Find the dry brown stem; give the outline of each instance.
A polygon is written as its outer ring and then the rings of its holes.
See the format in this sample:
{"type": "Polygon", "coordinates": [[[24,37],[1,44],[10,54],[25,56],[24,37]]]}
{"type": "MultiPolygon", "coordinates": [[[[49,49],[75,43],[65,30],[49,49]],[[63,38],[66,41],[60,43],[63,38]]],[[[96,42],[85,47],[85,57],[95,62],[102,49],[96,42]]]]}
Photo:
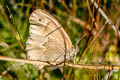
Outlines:
{"type": "MultiPolygon", "coordinates": [[[[71,67],[79,68],[92,69],[98,69],[111,70],[119,70],[120,66],[120,65],[108,65],[100,64],[92,65],[88,64],[90,65],[84,64],[75,64],[75,65],[71,63],[66,62],[65,65],[71,67]]],[[[49,66],[51,65],[47,62],[37,61],[30,60],[20,59],[11,58],[3,56],[0,56],[0,60],[7,61],[15,62],[24,63],[31,64],[35,65],[33,64],[41,65],[45,65],[49,66]]],[[[64,66],[64,63],[62,63],[58,65],[57,64],[56,62],[49,62],[52,64],[58,66],[64,66]]]]}

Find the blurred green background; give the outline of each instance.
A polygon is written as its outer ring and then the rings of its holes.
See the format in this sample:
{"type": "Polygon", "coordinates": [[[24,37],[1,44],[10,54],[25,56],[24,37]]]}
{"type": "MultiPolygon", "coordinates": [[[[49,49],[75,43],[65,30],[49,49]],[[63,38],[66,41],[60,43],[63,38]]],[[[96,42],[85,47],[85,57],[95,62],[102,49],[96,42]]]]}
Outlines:
{"type": "MultiPolygon", "coordinates": [[[[46,10],[56,17],[63,27],[68,34],[73,44],[75,44],[83,35],[87,34],[88,35],[84,37],[79,45],[80,51],[77,55],[76,62],[76,63],[83,64],[90,64],[92,65],[97,64],[110,65],[114,64],[115,65],[119,65],[120,63],[120,41],[118,36],[116,32],[114,32],[114,31],[109,24],[105,23],[106,20],[102,17],[98,11],[89,0],[0,0],[0,55],[3,56],[11,57],[12,58],[25,59],[26,55],[26,53],[24,49],[25,47],[26,41],[29,36],[29,17],[32,12],[37,8],[41,8],[46,10]]],[[[120,71],[118,70],[99,70],[81,69],[77,69],[65,66],[64,68],[58,68],[54,69],[53,67],[46,67],[39,71],[32,65],[28,64],[22,64],[13,62],[1,61],[0,62],[0,80],[59,80],[63,79],[68,80],[120,80],[120,71]]],[[[98,4],[112,21],[118,30],[120,26],[120,0],[95,0],[98,4]]]]}

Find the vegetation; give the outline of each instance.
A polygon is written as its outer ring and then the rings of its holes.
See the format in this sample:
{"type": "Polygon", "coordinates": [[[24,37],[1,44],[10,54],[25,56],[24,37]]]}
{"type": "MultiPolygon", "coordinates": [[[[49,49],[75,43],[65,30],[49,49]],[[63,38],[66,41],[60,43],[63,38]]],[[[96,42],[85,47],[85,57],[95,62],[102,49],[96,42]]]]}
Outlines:
{"type": "MultiPolygon", "coordinates": [[[[46,10],[52,14],[57,18],[68,34],[73,44],[75,44],[80,38],[86,34],[86,36],[82,39],[80,44],[79,45],[80,52],[77,55],[76,60],[76,64],[89,65],[96,65],[96,69],[86,69],[70,67],[66,66],[58,68],[59,67],[51,67],[47,66],[45,67],[41,70],[40,71],[36,69],[33,65],[29,64],[25,64],[13,62],[5,61],[0,61],[0,80],[59,80],[63,79],[68,80],[120,80],[120,72],[119,70],[115,70],[97,69],[97,65],[119,65],[120,59],[120,42],[118,34],[113,29],[110,24],[107,23],[105,18],[101,15],[98,8],[96,9],[94,5],[92,4],[90,0],[0,0],[0,56],[4,56],[19,59],[25,59],[26,57],[26,51],[24,50],[26,43],[26,41],[29,36],[29,17],[33,10],[38,9],[36,8],[41,8],[46,10]]],[[[118,0],[93,0],[96,1],[99,6],[106,14],[111,20],[113,24],[119,31],[120,23],[120,1],[118,0]]]]}

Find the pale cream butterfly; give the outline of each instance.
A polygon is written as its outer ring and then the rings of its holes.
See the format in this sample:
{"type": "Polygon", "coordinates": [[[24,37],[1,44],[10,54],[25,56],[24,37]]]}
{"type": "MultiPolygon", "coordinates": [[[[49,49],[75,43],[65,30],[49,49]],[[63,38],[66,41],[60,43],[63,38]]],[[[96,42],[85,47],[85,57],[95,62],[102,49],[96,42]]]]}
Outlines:
{"type": "Polygon", "coordinates": [[[29,19],[30,25],[30,35],[26,43],[27,57],[27,59],[33,60],[48,61],[62,62],[66,59],[67,60],[74,56],[79,50],[77,46],[73,46],[71,41],[68,35],[67,34],[56,19],[54,17],[44,10],[40,9],[36,9],[31,15],[29,19]],[[66,57],[64,56],[65,54],[66,56],[66,57]]]}

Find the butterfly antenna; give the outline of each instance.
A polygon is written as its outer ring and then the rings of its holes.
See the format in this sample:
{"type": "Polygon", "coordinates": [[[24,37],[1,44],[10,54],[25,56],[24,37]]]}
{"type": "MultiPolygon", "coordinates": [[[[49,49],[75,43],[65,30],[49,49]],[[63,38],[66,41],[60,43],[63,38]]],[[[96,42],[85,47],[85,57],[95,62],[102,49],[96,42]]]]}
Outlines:
{"type": "Polygon", "coordinates": [[[8,6],[6,5],[7,8],[10,14],[10,17],[8,18],[10,18],[12,22],[10,22],[14,25],[17,32],[19,36],[21,44],[22,44],[21,48],[24,50],[25,49],[24,46],[22,39],[22,38],[19,31],[18,30],[17,25],[16,27],[15,21],[11,12],[8,6]]]}
{"type": "MultiPolygon", "coordinates": [[[[77,42],[74,47],[75,48],[79,47],[80,44],[82,39],[87,35],[87,33],[81,37],[77,42]]],[[[77,54],[75,54],[73,59],[73,63],[74,65],[72,66],[75,66],[76,60],[75,62],[77,54]]]]}
{"type": "Polygon", "coordinates": [[[75,45],[75,46],[79,46],[81,42],[81,41],[87,34],[87,33],[81,37],[77,42],[75,45]]]}
{"type": "Polygon", "coordinates": [[[51,34],[61,28],[62,27],[58,27],[58,28],[47,34],[45,37],[49,36],[51,34]]]}

